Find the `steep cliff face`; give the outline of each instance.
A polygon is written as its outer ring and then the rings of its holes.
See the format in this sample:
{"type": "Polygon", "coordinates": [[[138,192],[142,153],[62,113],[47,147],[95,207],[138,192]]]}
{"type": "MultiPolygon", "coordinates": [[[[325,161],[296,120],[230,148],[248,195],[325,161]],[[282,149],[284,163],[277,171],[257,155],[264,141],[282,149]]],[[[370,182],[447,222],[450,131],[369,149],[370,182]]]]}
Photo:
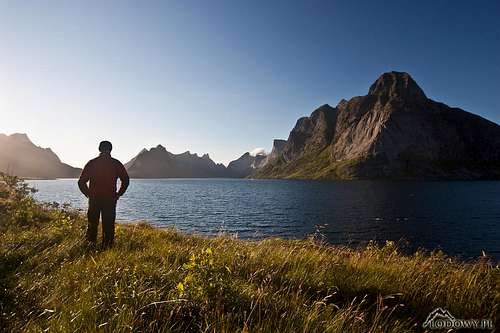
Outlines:
{"type": "Polygon", "coordinates": [[[332,130],[335,126],[337,110],[326,104],[313,111],[310,117],[303,117],[299,119],[290,134],[289,138],[283,147],[282,155],[286,161],[291,161],[301,156],[303,153],[315,151],[327,145],[331,142],[334,131],[332,130]]]}
{"type": "Polygon", "coordinates": [[[282,153],[284,149],[287,142],[286,140],[279,139],[275,139],[273,142],[273,147],[269,157],[273,158],[273,157],[277,156],[282,153]]]}
{"type": "Polygon", "coordinates": [[[224,165],[218,164],[211,160],[208,154],[199,157],[198,155],[187,152],[180,154],[173,154],[168,152],[163,146],[159,145],[149,150],[144,149],[135,157],[125,165],[130,176],[136,178],[199,178],[226,177],[227,173],[224,165]]]}
{"type": "Polygon", "coordinates": [[[0,134],[0,171],[10,174],[25,178],[74,178],[79,176],[81,169],[75,168],[61,162],[57,155],[49,148],[41,148],[32,143],[26,134],[21,134],[18,133],[10,135],[0,134]]]}
{"type": "Polygon", "coordinates": [[[229,163],[227,169],[227,177],[244,178],[254,173],[253,172],[257,169],[261,167],[265,161],[267,157],[265,154],[252,155],[248,152],[247,152],[237,159],[229,163]]]}
{"type": "Polygon", "coordinates": [[[481,179],[500,178],[500,126],[480,117],[456,108],[452,108],[427,98],[423,91],[407,73],[391,72],[384,74],[371,86],[367,95],[355,97],[348,101],[342,100],[335,108],[325,105],[314,111],[310,117],[305,117],[298,120],[285,145],[282,153],[270,160],[257,173],[257,177],[284,177],[345,179],[368,178],[481,179]]]}
{"type": "MultiPolygon", "coordinates": [[[[257,166],[257,170],[261,168],[268,164],[271,160],[272,161],[282,155],[283,152],[287,142],[286,140],[278,139],[274,139],[273,143],[273,147],[271,153],[265,156],[265,157],[257,166]]],[[[256,171],[256,170],[252,170],[252,174],[256,171]]]]}

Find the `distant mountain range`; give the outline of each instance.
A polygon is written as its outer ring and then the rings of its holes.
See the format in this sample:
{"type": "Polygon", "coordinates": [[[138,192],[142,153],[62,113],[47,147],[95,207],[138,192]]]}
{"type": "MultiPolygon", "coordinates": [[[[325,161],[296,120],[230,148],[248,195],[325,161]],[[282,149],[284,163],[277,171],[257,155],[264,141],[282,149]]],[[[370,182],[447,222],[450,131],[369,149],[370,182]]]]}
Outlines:
{"type": "Polygon", "coordinates": [[[55,153],[49,148],[42,148],[33,144],[26,134],[21,134],[17,133],[10,135],[0,134],[0,171],[26,178],[41,178],[45,179],[56,178],[73,178],[79,176],[81,169],[72,167],[66,164],[62,163],[55,153]]]}
{"type": "MultiPolygon", "coordinates": [[[[230,163],[228,167],[216,163],[206,154],[201,157],[188,151],[181,154],[174,154],[166,150],[161,144],[149,150],[144,149],[136,156],[124,165],[132,178],[240,178],[249,176],[261,163],[268,156],[262,153],[255,156],[246,153],[237,160],[230,163]]],[[[66,178],[78,178],[81,172],[81,168],[75,168],[61,162],[55,153],[49,148],[41,148],[32,143],[26,134],[17,134],[8,135],[0,134],[0,171],[24,178],[43,179],[66,178]]]]}
{"type": "MultiPolygon", "coordinates": [[[[191,153],[173,154],[160,145],[148,150],[144,149],[125,165],[132,178],[209,178],[218,177],[241,178],[245,177],[268,178],[335,179],[500,179],[500,126],[479,116],[429,99],[408,73],[390,72],[382,75],[372,84],[367,95],[340,101],[336,107],[326,104],[318,108],[308,117],[300,118],[286,140],[275,140],[270,154],[260,153],[253,155],[248,152],[226,166],[214,162],[207,154],[200,156],[191,153]]],[[[0,171],[28,178],[67,178],[78,177],[81,170],[62,163],[50,149],[35,146],[25,134],[0,135],[0,171]]]]}
{"type": "Polygon", "coordinates": [[[163,146],[159,145],[149,150],[144,149],[135,157],[125,165],[131,177],[136,178],[208,178],[227,177],[227,168],[222,164],[217,164],[206,154],[200,157],[196,154],[192,154],[188,151],[181,154],[174,154],[168,151],[163,146]]]}
{"type": "Polygon", "coordinates": [[[267,162],[269,155],[262,153],[253,155],[249,152],[244,153],[241,157],[229,163],[227,167],[222,164],[218,164],[211,160],[208,154],[201,156],[187,152],[180,154],[174,154],[168,151],[163,146],[159,145],[149,150],[144,149],[135,157],[125,165],[131,177],[136,178],[241,178],[248,177],[267,162]]]}
{"type": "Polygon", "coordinates": [[[408,73],[390,72],[382,75],[371,86],[367,95],[341,101],[336,107],[324,105],[315,110],[309,117],[300,118],[291,132],[281,152],[256,171],[254,177],[269,178],[351,179],[500,179],[500,126],[479,116],[429,99],[408,73]]]}

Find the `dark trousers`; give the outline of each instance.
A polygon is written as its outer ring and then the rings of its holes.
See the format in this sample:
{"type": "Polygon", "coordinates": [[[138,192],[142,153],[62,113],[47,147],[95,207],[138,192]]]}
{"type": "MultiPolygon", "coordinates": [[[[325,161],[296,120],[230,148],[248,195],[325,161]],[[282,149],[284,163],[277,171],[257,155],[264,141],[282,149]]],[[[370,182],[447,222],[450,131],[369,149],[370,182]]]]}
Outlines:
{"type": "Polygon", "coordinates": [[[89,206],[87,215],[88,219],[88,225],[86,237],[89,242],[96,243],[100,215],[102,218],[102,232],[103,236],[102,243],[104,247],[109,247],[113,245],[115,228],[116,208],[116,200],[112,198],[89,198],[89,206]]]}

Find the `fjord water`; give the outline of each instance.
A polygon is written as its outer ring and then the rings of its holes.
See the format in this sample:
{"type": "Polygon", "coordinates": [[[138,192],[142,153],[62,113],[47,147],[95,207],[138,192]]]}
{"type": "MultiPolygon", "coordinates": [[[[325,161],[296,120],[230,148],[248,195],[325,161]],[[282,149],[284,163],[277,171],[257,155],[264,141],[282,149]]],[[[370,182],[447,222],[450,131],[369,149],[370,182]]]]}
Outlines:
{"type": "MultiPolygon", "coordinates": [[[[496,260],[500,260],[500,182],[475,181],[429,182],[350,181],[346,182],[283,180],[217,179],[158,179],[154,180],[134,179],[124,197],[119,200],[117,209],[118,219],[127,221],[146,220],[159,227],[173,227],[186,232],[211,235],[223,232],[236,235],[241,238],[262,238],[272,236],[291,238],[302,238],[315,233],[333,244],[361,246],[372,240],[383,243],[387,240],[399,241],[404,250],[411,252],[418,248],[424,248],[430,250],[441,249],[447,253],[465,260],[479,257],[483,250],[496,260]]],[[[30,181],[31,185],[38,189],[37,199],[48,202],[69,203],[80,209],[86,209],[86,200],[78,190],[75,179],[30,181]]]]}

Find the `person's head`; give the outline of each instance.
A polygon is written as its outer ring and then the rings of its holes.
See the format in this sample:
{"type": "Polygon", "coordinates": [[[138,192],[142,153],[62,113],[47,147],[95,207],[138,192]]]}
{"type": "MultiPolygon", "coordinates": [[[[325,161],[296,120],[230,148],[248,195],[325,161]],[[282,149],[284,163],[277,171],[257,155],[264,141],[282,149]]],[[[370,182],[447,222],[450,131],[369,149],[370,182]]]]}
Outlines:
{"type": "Polygon", "coordinates": [[[110,153],[112,150],[112,146],[111,142],[107,141],[101,141],[99,145],[99,151],[102,153],[110,153]]]}

